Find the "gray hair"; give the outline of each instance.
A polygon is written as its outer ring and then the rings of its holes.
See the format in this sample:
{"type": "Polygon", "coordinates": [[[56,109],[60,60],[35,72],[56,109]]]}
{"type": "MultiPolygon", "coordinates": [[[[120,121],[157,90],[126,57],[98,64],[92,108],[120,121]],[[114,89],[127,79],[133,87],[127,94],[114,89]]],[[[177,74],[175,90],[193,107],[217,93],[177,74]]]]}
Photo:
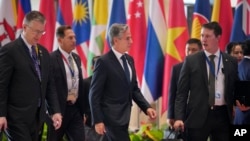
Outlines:
{"type": "Polygon", "coordinates": [[[110,44],[113,45],[114,45],[113,37],[114,39],[114,37],[121,38],[122,34],[128,29],[128,25],[124,24],[115,23],[113,24],[112,24],[110,28],[108,33],[109,33],[108,35],[110,44]]]}
{"type": "Polygon", "coordinates": [[[23,24],[29,25],[28,24],[32,21],[37,21],[41,23],[45,24],[46,20],[45,17],[41,12],[37,11],[30,11],[30,12],[26,14],[23,20],[23,24]]]}

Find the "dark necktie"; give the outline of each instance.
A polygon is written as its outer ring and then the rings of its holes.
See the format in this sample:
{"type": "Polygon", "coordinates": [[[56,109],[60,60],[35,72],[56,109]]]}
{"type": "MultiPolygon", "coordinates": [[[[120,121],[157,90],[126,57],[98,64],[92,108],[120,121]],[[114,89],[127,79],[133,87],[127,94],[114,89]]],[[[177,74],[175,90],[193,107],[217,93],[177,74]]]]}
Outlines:
{"type": "Polygon", "coordinates": [[[210,60],[210,64],[211,64],[209,71],[209,105],[212,106],[214,105],[215,101],[215,65],[214,58],[216,57],[215,55],[211,55],[209,56],[210,60]]]}
{"type": "Polygon", "coordinates": [[[124,56],[123,54],[121,58],[123,62],[124,71],[128,82],[130,82],[130,76],[129,69],[127,63],[125,54],[124,56]]]}
{"type": "Polygon", "coordinates": [[[31,49],[31,54],[34,65],[38,76],[40,81],[41,81],[41,74],[39,65],[39,61],[37,55],[36,50],[34,46],[32,46],[31,49]]]}

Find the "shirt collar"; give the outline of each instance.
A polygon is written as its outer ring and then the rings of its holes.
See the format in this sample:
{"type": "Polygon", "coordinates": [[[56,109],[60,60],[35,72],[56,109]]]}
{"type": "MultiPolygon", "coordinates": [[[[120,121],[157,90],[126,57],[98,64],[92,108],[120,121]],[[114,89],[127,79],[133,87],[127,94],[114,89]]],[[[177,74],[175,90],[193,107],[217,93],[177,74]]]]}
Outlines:
{"type": "Polygon", "coordinates": [[[211,55],[216,55],[214,56],[219,57],[220,53],[220,52],[219,48],[214,54],[212,54],[208,52],[205,50],[204,51],[206,56],[209,57],[211,55]]]}

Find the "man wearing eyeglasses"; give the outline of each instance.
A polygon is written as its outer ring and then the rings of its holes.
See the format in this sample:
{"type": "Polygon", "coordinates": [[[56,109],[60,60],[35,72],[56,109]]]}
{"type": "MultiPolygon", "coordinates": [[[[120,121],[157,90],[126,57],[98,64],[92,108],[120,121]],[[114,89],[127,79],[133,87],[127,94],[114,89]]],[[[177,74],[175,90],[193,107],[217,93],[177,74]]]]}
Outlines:
{"type": "Polygon", "coordinates": [[[9,140],[28,141],[37,141],[41,127],[45,118],[46,106],[47,106],[53,122],[55,129],[60,128],[62,119],[59,104],[57,100],[57,96],[54,85],[54,82],[50,65],[50,59],[48,51],[42,46],[38,42],[41,36],[45,34],[45,26],[46,20],[43,14],[34,10],[25,15],[23,22],[23,31],[20,37],[0,48],[0,130],[5,132],[9,140]]]}

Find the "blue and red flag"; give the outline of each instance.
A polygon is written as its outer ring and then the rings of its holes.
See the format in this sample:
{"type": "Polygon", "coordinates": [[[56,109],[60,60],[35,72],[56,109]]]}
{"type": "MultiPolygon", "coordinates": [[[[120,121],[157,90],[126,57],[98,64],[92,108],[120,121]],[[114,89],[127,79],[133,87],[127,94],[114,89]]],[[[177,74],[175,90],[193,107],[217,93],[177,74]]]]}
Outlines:
{"type": "Polygon", "coordinates": [[[147,27],[146,53],[144,71],[142,82],[142,87],[141,89],[143,94],[147,101],[151,103],[158,99],[161,96],[162,92],[162,85],[164,58],[164,48],[166,45],[166,40],[167,30],[164,13],[164,7],[163,0],[150,0],[149,7],[148,28],[147,27]]]}
{"type": "Polygon", "coordinates": [[[87,75],[87,58],[89,49],[90,31],[91,26],[90,19],[89,11],[88,0],[75,0],[73,14],[73,29],[76,35],[76,51],[78,55],[79,55],[81,59],[83,72],[83,76],[86,77],[87,75]]]}
{"type": "Polygon", "coordinates": [[[211,15],[211,7],[209,1],[210,0],[196,0],[195,2],[193,15],[192,26],[191,37],[194,38],[200,39],[201,27],[204,24],[209,22],[211,15]]]}
{"type": "MultiPolygon", "coordinates": [[[[111,9],[109,13],[110,15],[108,23],[107,30],[108,31],[110,27],[113,23],[122,23],[126,24],[126,18],[125,9],[125,5],[123,0],[113,0],[111,9]]],[[[106,39],[104,49],[104,51],[102,52],[106,53],[110,48],[111,47],[109,43],[108,35],[106,33],[106,39]]]]}
{"type": "Polygon", "coordinates": [[[237,3],[235,10],[235,14],[234,19],[232,31],[230,39],[230,41],[237,41],[237,42],[246,40],[246,39],[250,38],[250,4],[250,0],[238,0],[237,3]]]}
{"type": "MultiPolygon", "coordinates": [[[[72,2],[68,0],[59,0],[58,3],[57,15],[55,27],[55,32],[57,28],[61,25],[70,25],[71,27],[73,19],[72,2]]],[[[54,39],[53,50],[54,50],[58,48],[58,42],[56,38],[56,34],[55,33],[54,39]]]]}
{"type": "Polygon", "coordinates": [[[24,17],[27,13],[31,11],[31,7],[30,0],[18,0],[17,20],[17,27],[16,25],[17,29],[16,34],[16,38],[19,37],[19,36],[22,31],[22,25],[24,17]]]}

